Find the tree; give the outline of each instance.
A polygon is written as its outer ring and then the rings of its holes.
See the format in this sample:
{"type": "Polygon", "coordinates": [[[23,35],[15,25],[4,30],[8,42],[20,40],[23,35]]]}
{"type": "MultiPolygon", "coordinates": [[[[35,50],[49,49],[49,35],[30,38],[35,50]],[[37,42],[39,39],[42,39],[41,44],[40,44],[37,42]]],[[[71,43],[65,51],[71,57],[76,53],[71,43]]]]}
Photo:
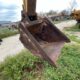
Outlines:
{"type": "Polygon", "coordinates": [[[78,5],[76,1],[77,0],[71,0],[70,5],[70,11],[72,12],[78,5]]]}
{"type": "Polygon", "coordinates": [[[58,13],[55,11],[51,10],[46,14],[49,15],[56,15],[58,13]]]}

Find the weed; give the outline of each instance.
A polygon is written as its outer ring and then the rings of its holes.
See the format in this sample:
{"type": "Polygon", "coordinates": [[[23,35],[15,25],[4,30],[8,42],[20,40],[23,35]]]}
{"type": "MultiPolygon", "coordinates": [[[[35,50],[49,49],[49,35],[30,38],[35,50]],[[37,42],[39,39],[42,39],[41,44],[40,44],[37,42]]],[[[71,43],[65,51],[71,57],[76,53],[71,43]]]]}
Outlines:
{"type": "Polygon", "coordinates": [[[13,57],[8,57],[0,66],[0,79],[3,80],[79,80],[80,78],[80,48],[79,50],[80,46],[80,45],[65,45],[63,49],[62,48],[62,53],[58,61],[59,65],[57,69],[50,65],[48,62],[41,59],[32,55],[29,51],[24,50],[19,54],[13,57]]]}
{"type": "Polygon", "coordinates": [[[71,31],[75,32],[80,31],[80,26],[77,24],[71,27],[66,28],[63,30],[67,31],[71,31]]]}
{"type": "Polygon", "coordinates": [[[7,37],[14,35],[19,33],[18,30],[9,29],[6,27],[4,28],[0,28],[0,37],[1,39],[7,37]]]}

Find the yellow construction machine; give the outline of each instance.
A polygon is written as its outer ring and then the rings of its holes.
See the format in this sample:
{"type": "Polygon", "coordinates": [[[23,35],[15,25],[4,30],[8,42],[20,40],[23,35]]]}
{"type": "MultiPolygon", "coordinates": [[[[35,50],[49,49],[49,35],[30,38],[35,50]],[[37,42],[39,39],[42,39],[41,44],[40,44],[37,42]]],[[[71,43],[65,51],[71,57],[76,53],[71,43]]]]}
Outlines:
{"type": "Polygon", "coordinates": [[[36,12],[36,0],[23,0],[23,6],[22,17],[21,21],[19,25],[20,39],[24,46],[29,50],[35,55],[43,59],[48,61],[49,63],[55,67],[57,67],[57,66],[56,62],[60,54],[60,52],[65,42],[70,42],[70,40],[56,27],[53,23],[51,19],[50,20],[47,16],[41,17],[43,16],[38,16],[38,14],[36,12]]]}
{"type": "Polygon", "coordinates": [[[77,21],[77,23],[80,23],[80,10],[73,10],[71,14],[71,17],[77,21]]]}

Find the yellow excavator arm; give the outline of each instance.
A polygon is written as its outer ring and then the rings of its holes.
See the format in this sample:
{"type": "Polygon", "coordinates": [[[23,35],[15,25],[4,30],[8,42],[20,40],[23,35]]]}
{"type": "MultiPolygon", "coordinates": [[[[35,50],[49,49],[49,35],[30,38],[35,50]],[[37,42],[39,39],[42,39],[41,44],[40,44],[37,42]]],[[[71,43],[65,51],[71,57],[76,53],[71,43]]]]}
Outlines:
{"type": "Polygon", "coordinates": [[[23,0],[23,11],[25,11],[29,17],[30,16],[36,15],[36,0],[23,0]]]}

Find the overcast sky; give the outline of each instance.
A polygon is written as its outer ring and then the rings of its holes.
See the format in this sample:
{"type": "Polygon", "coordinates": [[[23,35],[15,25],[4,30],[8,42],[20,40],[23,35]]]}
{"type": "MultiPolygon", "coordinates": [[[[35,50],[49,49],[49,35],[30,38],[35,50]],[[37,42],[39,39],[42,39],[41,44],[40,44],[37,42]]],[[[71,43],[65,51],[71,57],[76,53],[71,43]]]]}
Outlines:
{"type": "MultiPolygon", "coordinates": [[[[21,14],[22,4],[22,0],[0,0],[0,21],[17,21],[21,19],[21,14]]],[[[70,2],[73,0],[37,0],[37,12],[47,12],[51,10],[58,11],[59,11],[70,8],[70,2]]],[[[76,1],[78,5],[77,8],[80,9],[80,0],[74,0],[76,1]]]]}

